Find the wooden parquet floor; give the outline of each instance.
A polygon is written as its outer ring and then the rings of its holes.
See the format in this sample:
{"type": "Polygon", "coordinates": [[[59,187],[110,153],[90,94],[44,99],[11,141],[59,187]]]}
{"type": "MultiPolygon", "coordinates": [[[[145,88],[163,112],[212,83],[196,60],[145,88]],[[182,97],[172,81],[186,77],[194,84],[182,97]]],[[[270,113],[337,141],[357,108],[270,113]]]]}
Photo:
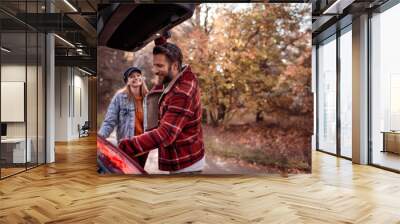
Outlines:
{"type": "Polygon", "coordinates": [[[318,152],[313,152],[313,173],[309,175],[291,175],[287,178],[278,175],[258,176],[205,176],[189,177],[165,176],[161,177],[115,176],[97,176],[95,158],[96,151],[95,139],[91,137],[66,144],[56,144],[56,163],[39,167],[24,173],[0,181],[0,223],[165,223],[308,223],[400,223],[400,175],[368,166],[353,165],[351,162],[318,152]]]}

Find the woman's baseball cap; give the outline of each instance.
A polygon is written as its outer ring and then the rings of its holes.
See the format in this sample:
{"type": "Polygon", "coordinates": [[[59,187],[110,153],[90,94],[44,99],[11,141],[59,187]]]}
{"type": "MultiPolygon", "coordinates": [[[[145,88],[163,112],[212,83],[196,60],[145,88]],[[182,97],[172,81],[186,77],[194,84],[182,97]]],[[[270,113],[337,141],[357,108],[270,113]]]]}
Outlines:
{"type": "Polygon", "coordinates": [[[133,73],[133,72],[137,72],[141,74],[142,74],[141,70],[139,68],[135,67],[131,67],[129,68],[124,72],[123,77],[125,83],[127,82],[129,75],[133,73]]]}

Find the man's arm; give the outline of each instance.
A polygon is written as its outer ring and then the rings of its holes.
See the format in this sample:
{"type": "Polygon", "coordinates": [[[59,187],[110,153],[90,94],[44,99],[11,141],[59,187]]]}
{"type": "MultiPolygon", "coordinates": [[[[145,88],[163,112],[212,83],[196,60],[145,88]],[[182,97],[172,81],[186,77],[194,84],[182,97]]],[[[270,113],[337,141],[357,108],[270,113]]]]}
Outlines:
{"type": "Polygon", "coordinates": [[[119,147],[128,153],[132,154],[136,154],[150,151],[151,150],[157,148],[161,145],[165,147],[173,143],[178,135],[179,135],[186,124],[194,114],[193,109],[196,107],[193,96],[197,86],[193,86],[197,84],[192,80],[190,91],[185,92],[183,91],[175,91],[173,96],[170,99],[169,105],[167,110],[160,121],[160,124],[157,128],[143,134],[120,142],[119,147]]]}

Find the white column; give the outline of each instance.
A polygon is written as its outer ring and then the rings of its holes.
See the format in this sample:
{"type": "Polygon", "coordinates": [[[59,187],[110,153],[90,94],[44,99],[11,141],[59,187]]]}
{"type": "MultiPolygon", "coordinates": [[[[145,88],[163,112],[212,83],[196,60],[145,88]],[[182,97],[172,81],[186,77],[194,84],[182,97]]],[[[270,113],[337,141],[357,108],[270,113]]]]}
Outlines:
{"type": "MultiPolygon", "coordinates": [[[[55,147],[54,143],[55,127],[55,47],[54,34],[50,33],[46,35],[46,97],[46,156],[46,163],[50,163],[55,162],[55,147]]],[[[51,12],[54,11],[54,7],[52,5],[50,1],[46,1],[47,12],[51,12]]]]}
{"type": "Polygon", "coordinates": [[[316,67],[317,69],[316,60],[316,47],[314,44],[312,47],[312,84],[313,102],[314,100],[313,107],[313,120],[314,118],[313,127],[313,133],[311,141],[311,150],[316,150],[316,134],[317,136],[316,129],[316,121],[317,123],[316,114],[316,93],[316,73],[317,75],[316,67]]]}
{"type": "Polygon", "coordinates": [[[353,97],[352,102],[352,159],[354,163],[361,164],[368,164],[368,38],[368,15],[362,15],[354,19],[353,18],[352,31],[352,68],[353,72],[352,87],[352,93],[353,97]]]}

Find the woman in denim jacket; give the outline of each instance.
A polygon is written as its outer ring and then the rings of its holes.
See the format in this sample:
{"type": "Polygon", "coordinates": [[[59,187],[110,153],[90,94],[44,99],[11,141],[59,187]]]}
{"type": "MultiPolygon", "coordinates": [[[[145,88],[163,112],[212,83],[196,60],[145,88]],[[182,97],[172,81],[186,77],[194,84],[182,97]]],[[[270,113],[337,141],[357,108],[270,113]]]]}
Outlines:
{"type": "Polygon", "coordinates": [[[117,139],[118,143],[125,138],[130,138],[134,136],[142,134],[146,128],[147,120],[146,113],[146,106],[145,97],[148,92],[148,90],[145,84],[141,70],[135,67],[129,67],[124,74],[124,80],[126,85],[115,94],[110,103],[104,120],[98,134],[105,138],[109,137],[112,132],[116,128],[117,139]]]}

